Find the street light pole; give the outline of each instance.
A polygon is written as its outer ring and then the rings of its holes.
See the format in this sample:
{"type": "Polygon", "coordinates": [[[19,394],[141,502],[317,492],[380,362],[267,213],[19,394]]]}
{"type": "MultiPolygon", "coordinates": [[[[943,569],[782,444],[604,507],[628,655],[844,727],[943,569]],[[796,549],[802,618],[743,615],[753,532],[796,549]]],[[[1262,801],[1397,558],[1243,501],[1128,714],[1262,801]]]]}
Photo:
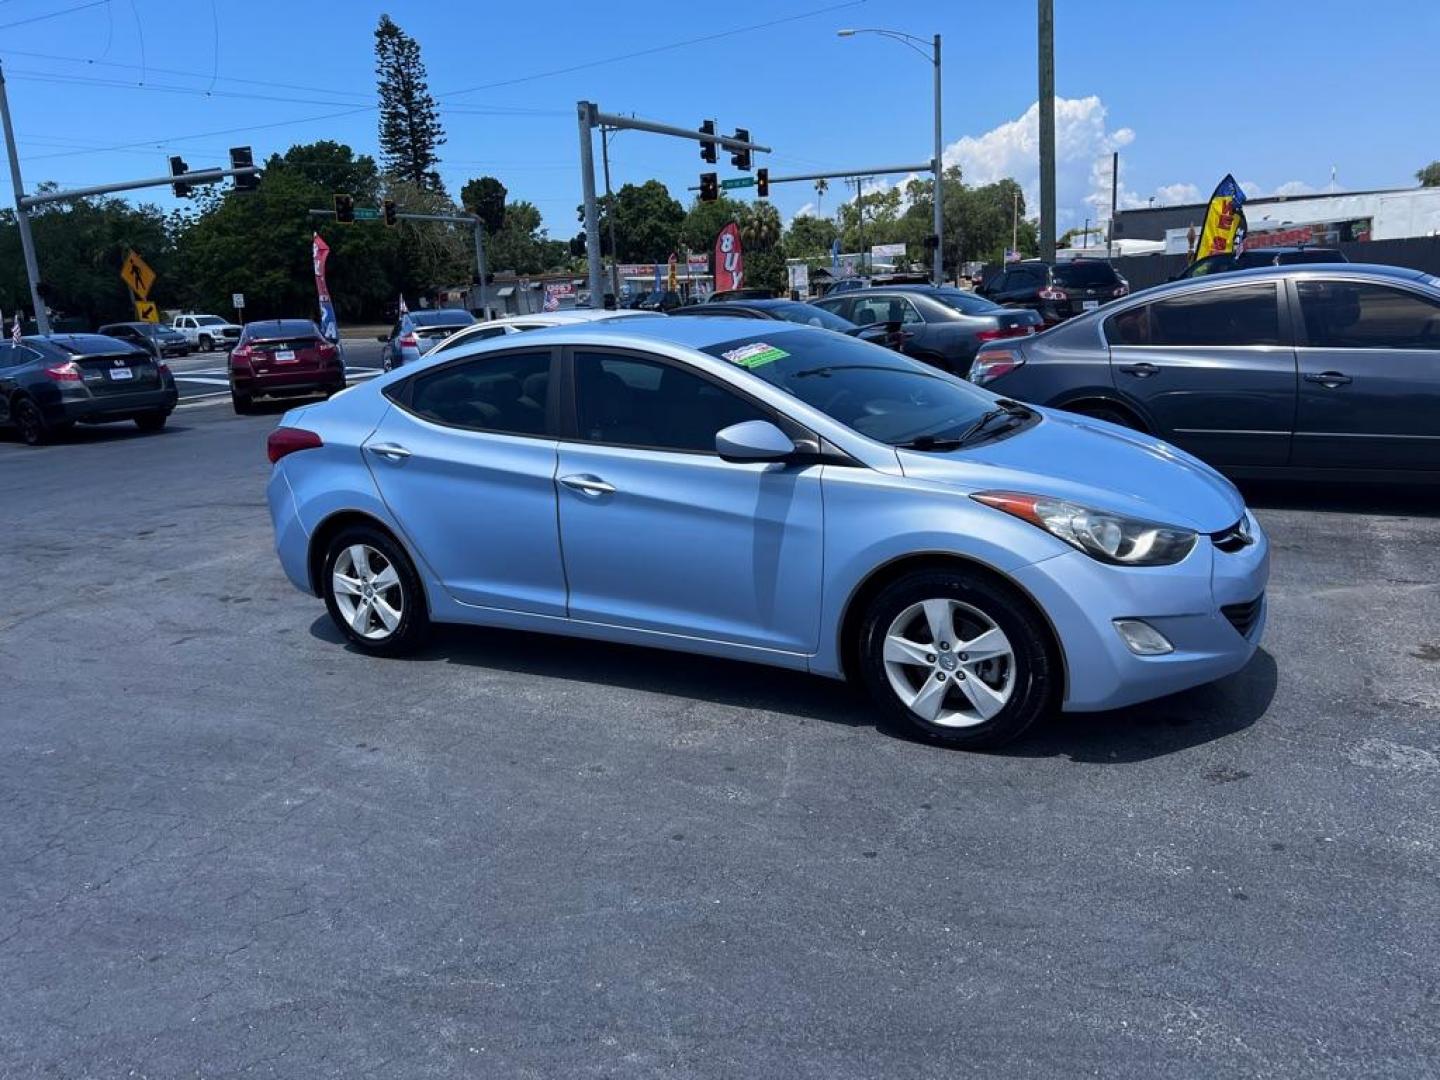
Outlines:
{"type": "Polygon", "coordinates": [[[28,212],[24,203],[25,195],[9,107],[3,70],[0,70],[0,114],[7,146],[11,176],[16,203],[16,214],[23,255],[38,332],[47,336],[51,331],[47,309],[40,295],[38,265],[28,212]]]}
{"type": "Polygon", "coordinates": [[[933,103],[934,145],[931,166],[933,177],[933,232],[936,242],[932,266],[932,283],[937,286],[943,285],[943,178],[942,154],[943,150],[941,93],[942,89],[941,36],[936,34],[929,43],[920,38],[903,32],[880,28],[855,28],[838,30],[837,36],[849,37],[865,33],[877,34],[900,42],[931,61],[934,74],[934,99],[933,103]]]}

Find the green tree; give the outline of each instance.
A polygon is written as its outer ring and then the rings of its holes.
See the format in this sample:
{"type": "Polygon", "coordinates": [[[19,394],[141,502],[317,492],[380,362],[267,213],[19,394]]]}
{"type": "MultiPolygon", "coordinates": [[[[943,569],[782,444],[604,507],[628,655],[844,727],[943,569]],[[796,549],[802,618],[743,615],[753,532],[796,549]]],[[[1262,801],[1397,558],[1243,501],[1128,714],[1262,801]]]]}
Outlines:
{"type": "Polygon", "coordinates": [[[468,211],[480,217],[488,234],[495,235],[505,226],[507,189],[497,178],[485,176],[467,182],[461,189],[460,197],[461,205],[468,211]]]}
{"type": "MultiPolygon", "coordinates": [[[[103,322],[134,319],[130,296],[118,273],[127,250],[138,251],[158,274],[151,296],[162,305],[174,304],[181,290],[165,215],[153,205],[133,206],[121,199],[100,197],[46,205],[31,211],[32,227],[47,304],[58,316],[77,318],[91,328],[103,322]]],[[[18,309],[33,314],[14,211],[0,211],[0,309],[10,318],[18,309]]],[[[37,191],[53,191],[56,185],[42,183],[37,191]]]]}
{"type": "Polygon", "coordinates": [[[767,201],[759,201],[743,207],[739,222],[744,260],[744,282],[746,286],[767,287],[783,295],[788,287],[780,216],[774,206],[767,201]]]}
{"type": "Polygon", "coordinates": [[[1415,174],[1420,185],[1424,187],[1433,187],[1440,186],[1440,161],[1433,161],[1421,169],[1415,174]]]}
{"type": "Polygon", "coordinates": [[[533,204],[523,200],[511,204],[507,209],[504,226],[490,236],[487,261],[491,270],[503,270],[523,274],[537,273],[564,264],[568,257],[568,247],[563,243],[550,241],[542,223],[541,213],[533,204]]]}
{"type": "MultiPolygon", "coordinates": [[[[473,280],[475,269],[473,229],[467,225],[420,221],[402,221],[394,231],[398,236],[401,277],[405,283],[404,291],[422,294],[435,287],[465,283],[473,280]]],[[[454,215],[459,210],[443,192],[414,185],[408,181],[392,180],[387,194],[402,212],[429,214],[454,215]]]]}
{"type": "MultiPolygon", "coordinates": [[[[672,197],[663,183],[650,179],[641,185],[625,184],[614,194],[613,201],[600,198],[600,230],[603,244],[608,237],[608,214],[613,212],[615,220],[617,258],[622,262],[662,262],[681,247],[681,230],[686,216],[684,206],[672,197]]],[[[584,206],[577,208],[577,217],[583,224],[584,206]]]]}
{"type": "Polygon", "coordinates": [[[437,106],[428,89],[427,76],[418,44],[386,15],[382,13],[375,34],[376,71],[380,103],[379,138],[382,159],[387,173],[425,190],[440,191],[443,185],[435,168],[439,161],[436,149],[446,141],[437,106]]]}
{"type": "Polygon", "coordinates": [[[813,259],[828,258],[833,243],[838,233],[835,223],[830,219],[807,215],[796,215],[785,232],[784,245],[789,257],[813,259]]]}
{"type": "Polygon", "coordinates": [[[745,204],[723,195],[713,202],[693,201],[682,221],[680,235],[681,242],[685,249],[698,253],[705,253],[713,259],[713,250],[716,238],[726,224],[740,221],[745,204]]]}

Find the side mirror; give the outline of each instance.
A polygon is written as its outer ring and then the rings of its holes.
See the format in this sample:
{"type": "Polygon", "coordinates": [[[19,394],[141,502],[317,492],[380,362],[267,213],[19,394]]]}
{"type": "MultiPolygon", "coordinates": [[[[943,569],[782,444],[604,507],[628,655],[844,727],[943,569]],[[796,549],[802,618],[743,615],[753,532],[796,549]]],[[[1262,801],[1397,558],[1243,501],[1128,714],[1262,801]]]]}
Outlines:
{"type": "Polygon", "coordinates": [[[725,461],[735,463],[769,463],[786,461],[796,453],[795,443],[772,423],[762,420],[753,420],[732,425],[718,432],[715,439],[717,453],[725,461]]]}

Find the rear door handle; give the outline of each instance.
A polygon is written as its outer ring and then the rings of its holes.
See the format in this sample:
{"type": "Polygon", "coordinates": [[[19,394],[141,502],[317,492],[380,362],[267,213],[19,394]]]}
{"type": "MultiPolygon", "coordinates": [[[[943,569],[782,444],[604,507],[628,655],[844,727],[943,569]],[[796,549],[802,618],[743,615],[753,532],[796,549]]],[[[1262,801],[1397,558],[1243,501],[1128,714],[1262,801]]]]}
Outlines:
{"type": "Polygon", "coordinates": [[[1118,371],[1140,378],[1146,378],[1159,373],[1161,369],[1157,366],[1148,362],[1138,362],[1140,363],[1118,365],[1118,371]]]}
{"type": "Polygon", "coordinates": [[[1304,378],[1308,382],[1318,383],[1332,389],[1353,382],[1352,378],[1340,372],[1328,371],[1320,373],[1305,373],[1304,378]]]}
{"type": "Polygon", "coordinates": [[[366,448],[372,453],[393,461],[403,460],[411,456],[411,452],[406,448],[396,443],[382,443],[378,444],[371,444],[366,448]]]}
{"type": "Polygon", "coordinates": [[[615,493],[616,487],[590,474],[575,474],[560,478],[560,483],[582,494],[592,498],[615,493]]]}

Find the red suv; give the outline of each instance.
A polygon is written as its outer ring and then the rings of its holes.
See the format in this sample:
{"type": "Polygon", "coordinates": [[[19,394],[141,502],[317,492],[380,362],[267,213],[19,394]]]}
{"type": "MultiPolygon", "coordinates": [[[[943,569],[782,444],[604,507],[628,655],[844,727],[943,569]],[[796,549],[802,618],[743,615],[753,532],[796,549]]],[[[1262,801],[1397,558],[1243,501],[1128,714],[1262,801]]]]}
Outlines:
{"type": "Polygon", "coordinates": [[[277,319],[247,323],[228,359],[230,385],[235,412],[242,415],[251,412],[255,398],[263,396],[280,398],[319,393],[326,397],[346,387],[345,372],[337,345],[325,339],[314,322],[301,319],[277,319]]]}

